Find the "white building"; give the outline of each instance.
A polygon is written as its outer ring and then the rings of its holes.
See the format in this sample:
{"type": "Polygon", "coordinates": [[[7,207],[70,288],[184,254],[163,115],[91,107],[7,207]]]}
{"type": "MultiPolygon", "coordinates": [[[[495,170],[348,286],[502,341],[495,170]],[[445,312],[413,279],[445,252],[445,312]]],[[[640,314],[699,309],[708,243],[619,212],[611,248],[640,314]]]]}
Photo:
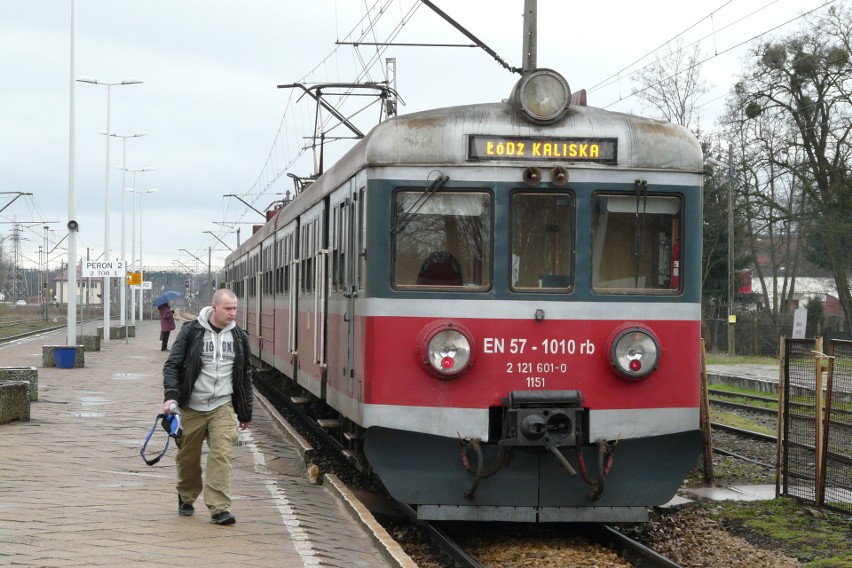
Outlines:
{"type": "MultiPolygon", "coordinates": [[[[101,305],[102,301],[101,298],[103,279],[99,277],[91,277],[81,278],[82,266],[82,260],[77,266],[77,278],[76,301],[77,305],[101,305]]],[[[66,266],[65,271],[53,278],[53,294],[55,299],[61,304],[67,303],[70,297],[70,293],[68,285],[68,271],[66,266]]]]}

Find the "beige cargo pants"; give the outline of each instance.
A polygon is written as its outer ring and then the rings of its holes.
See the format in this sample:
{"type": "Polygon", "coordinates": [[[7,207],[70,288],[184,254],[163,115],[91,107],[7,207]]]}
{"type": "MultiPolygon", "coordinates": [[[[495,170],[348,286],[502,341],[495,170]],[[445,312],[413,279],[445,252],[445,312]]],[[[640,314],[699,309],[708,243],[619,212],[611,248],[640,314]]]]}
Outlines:
{"type": "Polygon", "coordinates": [[[231,508],[231,480],[233,451],[239,436],[236,418],[231,402],[209,412],[201,412],[186,408],[180,409],[184,436],[175,440],[179,449],[176,457],[177,475],[176,489],[184,503],[191,504],[203,493],[203,499],[212,516],[231,508]],[[202,478],[202,446],[205,439],[209,448],[202,478]]]}

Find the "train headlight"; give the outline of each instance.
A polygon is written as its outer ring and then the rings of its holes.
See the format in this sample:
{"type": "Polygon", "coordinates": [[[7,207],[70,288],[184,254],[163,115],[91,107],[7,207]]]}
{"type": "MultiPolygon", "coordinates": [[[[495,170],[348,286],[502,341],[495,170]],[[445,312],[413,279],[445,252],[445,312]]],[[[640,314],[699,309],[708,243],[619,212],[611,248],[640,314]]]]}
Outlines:
{"type": "Polygon", "coordinates": [[[426,370],[435,376],[442,379],[452,379],[462,374],[472,366],[475,354],[473,336],[458,322],[435,322],[425,328],[420,334],[417,341],[417,352],[419,360],[426,370]]]}
{"type": "Polygon", "coordinates": [[[525,74],[517,84],[512,97],[518,109],[533,122],[541,124],[549,124],[557,121],[563,117],[570,106],[571,94],[570,88],[566,80],[559,74],[552,70],[541,68],[525,74]]]}
{"type": "Polygon", "coordinates": [[[635,325],[630,325],[617,331],[609,339],[609,351],[613,367],[620,377],[630,380],[639,380],[648,376],[658,366],[660,355],[659,341],[651,331],[641,326],[635,325]]]}

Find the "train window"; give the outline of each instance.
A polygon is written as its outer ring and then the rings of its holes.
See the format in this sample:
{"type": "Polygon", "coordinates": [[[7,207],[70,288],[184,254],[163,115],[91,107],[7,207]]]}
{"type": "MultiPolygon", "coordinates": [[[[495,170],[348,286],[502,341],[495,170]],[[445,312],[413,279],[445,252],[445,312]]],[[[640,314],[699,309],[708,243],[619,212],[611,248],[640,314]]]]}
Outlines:
{"type": "Polygon", "coordinates": [[[682,203],[680,197],[596,194],[593,200],[592,251],[592,285],[594,290],[619,293],[642,293],[677,292],[680,287],[680,267],[682,263],[680,241],[680,233],[682,225],[682,203]]]}
{"type": "Polygon", "coordinates": [[[483,192],[472,193],[442,192],[426,195],[422,190],[398,192],[395,196],[394,211],[394,285],[398,287],[430,287],[476,289],[487,289],[491,283],[492,196],[483,192]]]}
{"type": "Polygon", "coordinates": [[[575,219],[575,205],[573,193],[536,193],[518,192],[513,194],[511,211],[512,219],[511,283],[513,289],[551,291],[566,291],[573,287],[573,279],[575,219]]]}

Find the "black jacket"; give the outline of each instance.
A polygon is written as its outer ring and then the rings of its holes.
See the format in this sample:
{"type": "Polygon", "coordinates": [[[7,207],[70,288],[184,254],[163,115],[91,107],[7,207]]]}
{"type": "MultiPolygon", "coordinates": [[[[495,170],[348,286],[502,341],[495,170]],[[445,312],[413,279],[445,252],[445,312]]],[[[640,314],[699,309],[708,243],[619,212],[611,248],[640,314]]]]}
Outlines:
{"type": "MultiPolygon", "coordinates": [[[[164,402],[168,400],[177,400],[179,408],[187,405],[202,364],[201,351],[205,330],[197,321],[193,320],[183,324],[163,368],[164,402]]],[[[237,325],[231,332],[240,340],[234,341],[235,353],[232,381],[233,386],[232,403],[239,422],[250,422],[252,418],[253,400],[252,370],[249,360],[251,354],[247,334],[237,325]]]]}

